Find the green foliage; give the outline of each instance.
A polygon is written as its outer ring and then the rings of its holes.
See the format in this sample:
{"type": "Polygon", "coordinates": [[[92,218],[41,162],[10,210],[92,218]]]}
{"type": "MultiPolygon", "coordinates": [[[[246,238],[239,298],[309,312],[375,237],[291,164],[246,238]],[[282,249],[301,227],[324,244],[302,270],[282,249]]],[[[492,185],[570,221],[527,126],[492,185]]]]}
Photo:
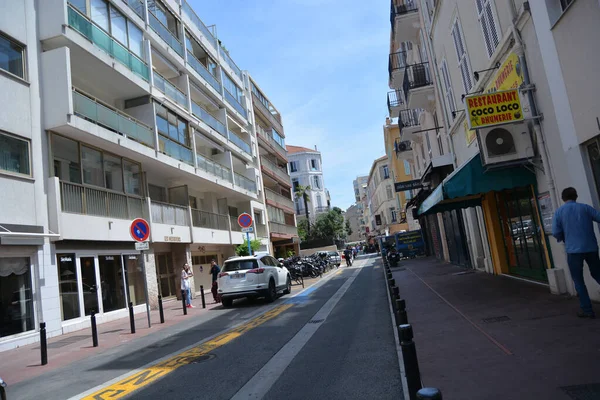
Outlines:
{"type": "Polygon", "coordinates": [[[345,226],[346,232],[348,236],[352,235],[353,231],[350,225],[350,221],[347,220],[345,226]]]}
{"type": "Polygon", "coordinates": [[[308,219],[304,218],[305,219],[299,219],[297,223],[297,226],[298,234],[301,240],[304,241],[308,240],[308,219]]]}
{"type": "Polygon", "coordinates": [[[295,256],[295,252],[292,250],[288,250],[286,256],[286,258],[290,258],[294,256],[295,256]]]}
{"type": "MultiPolygon", "coordinates": [[[[244,243],[237,246],[235,250],[237,256],[248,256],[248,243],[246,239],[244,239],[244,243]]],[[[256,239],[252,239],[250,242],[250,245],[252,249],[253,253],[254,253],[259,249],[261,245],[261,241],[256,239]]]]}
{"type": "Polygon", "coordinates": [[[322,239],[334,239],[338,240],[347,238],[347,233],[343,215],[341,209],[335,207],[327,213],[319,215],[315,222],[310,229],[310,235],[308,235],[307,240],[322,239]]]}

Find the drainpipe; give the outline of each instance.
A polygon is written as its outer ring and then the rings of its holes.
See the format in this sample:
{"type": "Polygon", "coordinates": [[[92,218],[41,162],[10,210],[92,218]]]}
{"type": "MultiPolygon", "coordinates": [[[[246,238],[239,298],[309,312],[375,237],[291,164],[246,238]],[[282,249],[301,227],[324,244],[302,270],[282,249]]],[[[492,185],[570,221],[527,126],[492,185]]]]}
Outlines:
{"type": "MultiPolygon", "coordinates": [[[[547,146],[544,136],[542,132],[541,124],[539,119],[535,119],[533,123],[536,138],[544,169],[544,173],[548,187],[553,209],[556,210],[559,205],[557,191],[554,181],[553,175],[553,171],[550,164],[547,146]]],[[[516,43],[516,52],[523,67],[524,84],[528,87],[531,85],[527,62],[523,48],[523,42],[520,33],[515,24],[516,16],[514,0],[508,0],[508,7],[511,19],[511,27],[516,43]]],[[[537,116],[538,112],[533,92],[530,88],[527,92],[527,96],[533,116],[537,116]]],[[[528,2],[524,2],[524,6],[530,13],[528,2]]]]}

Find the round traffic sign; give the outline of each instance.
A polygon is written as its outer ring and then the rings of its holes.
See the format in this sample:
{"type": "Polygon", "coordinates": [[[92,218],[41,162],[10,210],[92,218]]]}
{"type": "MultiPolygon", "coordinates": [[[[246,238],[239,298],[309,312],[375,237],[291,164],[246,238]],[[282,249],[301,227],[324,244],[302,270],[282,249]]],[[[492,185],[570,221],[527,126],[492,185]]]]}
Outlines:
{"type": "Polygon", "coordinates": [[[248,228],[252,226],[253,222],[252,216],[247,213],[243,213],[239,215],[238,219],[238,223],[240,227],[244,228],[248,228]]]}
{"type": "Polygon", "coordinates": [[[132,223],[130,227],[130,233],[133,239],[139,242],[142,242],[147,240],[150,234],[150,229],[149,225],[147,221],[141,218],[136,218],[132,223]]]}

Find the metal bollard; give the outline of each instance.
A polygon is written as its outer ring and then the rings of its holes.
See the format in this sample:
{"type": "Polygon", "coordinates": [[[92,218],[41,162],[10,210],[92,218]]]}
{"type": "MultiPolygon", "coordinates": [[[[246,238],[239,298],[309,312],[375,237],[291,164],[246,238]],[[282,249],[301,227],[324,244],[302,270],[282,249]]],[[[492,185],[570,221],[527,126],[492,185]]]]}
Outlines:
{"type": "Polygon", "coordinates": [[[422,387],[420,374],[415,344],[413,340],[413,332],[411,324],[405,324],[403,325],[399,325],[400,342],[404,362],[405,372],[410,399],[412,400],[416,399],[416,394],[422,387]]]}
{"type": "Polygon", "coordinates": [[[389,279],[389,285],[390,287],[394,287],[395,285],[395,279],[391,278],[393,279],[389,279]]]}
{"type": "Polygon", "coordinates": [[[41,365],[47,365],[48,361],[47,352],[47,344],[46,327],[46,323],[41,321],[40,326],[40,339],[41,361],[41,365]]]}
{"type": "Polygon", "coordinates": [[[7,400],[6,391],[7,384],[3,381],[1,377],[0,378],[0,400],[7,400]]]}
{"type": "Polygon", "coordinates": [[[398,325],[403,325],[408,324],[408,323],[405,300],[401,299],[396,299],[395,304],[396,302],[396,306],[397,312],[396,321],[398,325]]]}
{"type": "Polygon", "coordinates": [[[389,272],[387,274],[387,279],[389,280],[393,278],[392,274],[393,273],[389,272]]]}
{"type": "Polygon", "coordinates": [[[183,315],[187,315],[186,299],[184,298],[186,297],[185,290],[181,290],[182,297],[182,301],[183,315]]]}
{"type": "Polygon", "coordinates": [[[203,285],[200,286],[202,307],[204,309],[206,308],[206,304],[204,290],[203,285]]]}
{"type": "Polygon", "coordinates": [[[392,301],[396,301],[394,300],[399,299],[399,288],[397,286],[393,286],[392,288],[393,296],[392,301]]]}
{"type": "Polygon", "coordinates": [[[423,388],[417,392],[417,394],[416,398],[419,400],[443,400],[441,391],[439,389],[435,388],[423,388]]]}
{"type": "Polygon", "coordinates": [[[129,310],[130,324],[131,334],[135,334],[136,332],[135,325],[134,312],[133,308],[133,304],[131,301],[129,304],[129,310]]]}
{"type": "Polygon", "coordinates": [[[92,337],[93,347],[98,347],[98,337],[96,320],[95,311],[92,311],[90,316],[91,322],[92,337]]]}
{"type": "Polygon", "coordinates": [[[164,323],[164,312],[163,307],[162,296],[159,295],[158,298],[159,311],[160,321],[161,324],[164,323]]]}

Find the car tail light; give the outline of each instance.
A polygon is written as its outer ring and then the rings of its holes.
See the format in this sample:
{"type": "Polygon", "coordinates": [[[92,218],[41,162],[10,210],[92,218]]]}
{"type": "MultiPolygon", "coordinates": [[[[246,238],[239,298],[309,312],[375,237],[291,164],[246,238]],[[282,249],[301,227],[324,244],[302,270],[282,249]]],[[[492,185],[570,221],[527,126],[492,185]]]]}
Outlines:
{"type": "Polygon", "coordinates": [[[257,269],[252,269],[247,271],[247,273],[253,273],[260,274],[264,273],[265,269],[263,268],[255,268],[257,269]]]}
{"type": "Polygon", "coordinates": [[[226,272],[223,272],[219,273],[218,277],[220,278],[221,277],[228,276],[228,273],[226,272]]]}

